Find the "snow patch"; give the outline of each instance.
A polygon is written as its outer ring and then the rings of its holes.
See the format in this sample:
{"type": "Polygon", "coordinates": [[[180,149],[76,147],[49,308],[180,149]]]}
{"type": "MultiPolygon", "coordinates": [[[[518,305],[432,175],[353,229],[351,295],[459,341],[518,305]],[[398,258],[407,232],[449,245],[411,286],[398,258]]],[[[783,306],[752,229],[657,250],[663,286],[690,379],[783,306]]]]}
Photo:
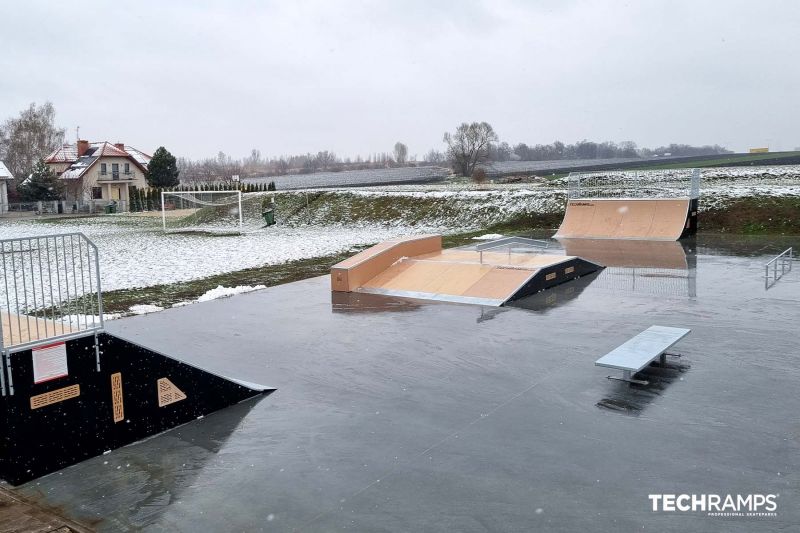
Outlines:
{"type": "MultiPolygon", "coordinates": [[[[100,324],[100,317],[97,315],[72,314],[60,317],[60,321],[68,323],[72,327],[79,329],[86,329],[101,325],[100,324]]],[[[103,314],[103,320],[112,320],[120,318],[123,314],[119,313],[109,313],[107,314],[103,314]]]]}
{"type": "Polygon", "coordinates": [[[495,240],[504,238],[504,236],[500,234],[490,233],[491,234],[486,234],[478,236],[473,237],[472,240],[495,240]]]}
{"type": "Polygon", "coordinates": [[[199,302],[203,302],[231,296],[244,293],[251,292],[257,290],[265,289],[266,285],[246,286],[238,286],[230,288],[219,285],[214,289],[208,291],[199,297],[196,301],[199,302]]]}
{"type": "Polygon", "coordinates": [[[139,305],[134,305],[129,308],[130,312],[135,315],[142,315],[150,313],[162,311],[164,308],[156,305],[150,304],[137,304],[139,305]]]}

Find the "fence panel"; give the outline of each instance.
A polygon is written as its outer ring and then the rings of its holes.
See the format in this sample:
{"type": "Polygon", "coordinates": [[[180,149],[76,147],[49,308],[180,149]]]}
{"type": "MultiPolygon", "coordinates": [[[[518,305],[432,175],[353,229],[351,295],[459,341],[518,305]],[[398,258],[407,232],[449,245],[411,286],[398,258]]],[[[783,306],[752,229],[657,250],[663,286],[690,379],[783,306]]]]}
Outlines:
{"type": "Polygon", "coordinates": [[[82,233],[62,234],[0,240],[0,345],[0,349],[8,353],[53,341],[73,338],[103,330],[102,298],[99,274],[99,261],[97,247],[82,233]]]}

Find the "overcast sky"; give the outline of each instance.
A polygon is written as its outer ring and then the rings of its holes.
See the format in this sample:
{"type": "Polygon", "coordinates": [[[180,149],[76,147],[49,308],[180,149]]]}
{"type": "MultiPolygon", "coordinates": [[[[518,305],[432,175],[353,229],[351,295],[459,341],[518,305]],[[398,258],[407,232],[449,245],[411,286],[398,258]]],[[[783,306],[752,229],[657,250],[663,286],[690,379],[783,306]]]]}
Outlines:
{"type": "Polygon", "coordinates": [[[508,143],[590,140],[631,140],[648,147],[669,143],[722,144],[738,151],[769,144],[774,150],[800,147],[800,2],[794,1],[501,1],[390,1],[250,2],[137,0],[40,2],[0,0],[0,121],[14,115],[31,102],[52,101],[71,142],[79,125],[82,138],[124,142],[148,151],[162,144],[176,154],[199,159],[222,151],[239,158],[257,147],[265,156],[331,149],[343,157],[390,150],[398,139],[421,157],[430,148],[442,149],[441,135],[464,121],[488,121],[508,143]]]}

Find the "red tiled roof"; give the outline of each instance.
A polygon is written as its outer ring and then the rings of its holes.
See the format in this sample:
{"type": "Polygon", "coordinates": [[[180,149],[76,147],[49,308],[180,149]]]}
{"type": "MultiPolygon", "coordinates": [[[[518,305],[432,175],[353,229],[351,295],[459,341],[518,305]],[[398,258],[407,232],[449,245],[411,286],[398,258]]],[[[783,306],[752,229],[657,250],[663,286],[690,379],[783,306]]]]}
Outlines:
{"type": "Polygon", "coordinates": [[[45,158],[45,163],[71,163],[77,160],[77,149],[76,145],[69,145],[67,144],[55,150],[45,158]]]}
{"type": "Polygon", "coordinates": [[[144,171],[152,157],[137,149],[126,146],[124,150],[107,141],[90,143],[88,151],[79,158],[77,154],[77,145],[65,145],[51,153],[44,161],[50,164],[69,163],[69,167],[61,176],[65,179],[78,179],[102,157],[122,157],[130,160],[144,171]]]}
{"type": "Polygon", "coordinates": [[[97,150],[94,155],[97,157],[105,157],[109,156],[116,157],[127,157],[130,155],[125,151],[121,150],[112,144],[107,142],[98,143],[98,147],[99,153],[97,150]]]}

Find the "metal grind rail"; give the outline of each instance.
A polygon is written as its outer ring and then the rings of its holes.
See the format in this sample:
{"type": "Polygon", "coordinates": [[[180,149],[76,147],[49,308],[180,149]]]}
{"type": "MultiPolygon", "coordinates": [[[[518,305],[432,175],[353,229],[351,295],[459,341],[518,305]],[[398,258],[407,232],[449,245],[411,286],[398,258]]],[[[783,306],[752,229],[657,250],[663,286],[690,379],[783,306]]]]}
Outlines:
{"type": "Polygon", "coordinates": [[[792,269],[793,257],[793,248],[791,247],[775,257],[765,264],[765,289],[768,289],[775,285],[781,277],[792,269]]]}
{"type": "Polygon", "coordinates": [[[508,248],[509,262],[512,249],[516,246],[538,249],[545,249],[549,247],[549,242],[544,240],[540,240],[521,237],[507,237],[476,245],[475,249],[480,253],[480,263],[483,263],[483,252],[493,250],[499,248],[508,248]]]}

